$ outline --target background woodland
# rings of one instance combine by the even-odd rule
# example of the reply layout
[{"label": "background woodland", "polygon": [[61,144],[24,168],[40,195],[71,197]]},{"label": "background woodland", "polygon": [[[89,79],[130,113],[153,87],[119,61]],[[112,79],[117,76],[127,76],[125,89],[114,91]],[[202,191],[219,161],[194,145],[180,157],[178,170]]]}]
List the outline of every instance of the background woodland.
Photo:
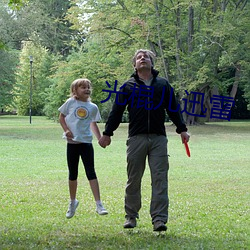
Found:
[{"label": "background woodland", "polygon": [[[232,111],[232,118],[239,119],[246,119],[250,117],[250,4],[248,0],[144,0],[133,1],[129,0],[90,0],[86,1],[76,0],[26,0],[0,0],[0,109],[2,113],[15,111],[19,115],[29,115],[30,83],[32,77],[32,115],[43,115],[56,120],[58,116],[58,108],[69,96],[69,86],[74,79],[81,77],[89,78],[93,84],[93,90],[92,101],[98,105],[105,122],[115,96],[105,103],[100,102],[108,97],[101,89],[107,89],[107,80],[113,87],[116,79],[120,85],[134,73],[131,60],[135,51],[140,48],[146,48],[152,50],[157,56],[155,68],[160,71],[160,75],[168,79],[177,94],[179,100],[193,98],[191,92],[198,92],[204,94],[203,106],[196,105],[194,113],[200,115],[203,108],[208,110],[203,121],[210,121],[209,112],[211,108],[210,98],[214,95],[221,95],[235,98],[235,106]],[[188,126],[202,121],[198,116],[185,114],[185,118]],[[30,68],[30,56],[33,56],[32,74]],[[186,110],[193,110],[191,101]]]}]

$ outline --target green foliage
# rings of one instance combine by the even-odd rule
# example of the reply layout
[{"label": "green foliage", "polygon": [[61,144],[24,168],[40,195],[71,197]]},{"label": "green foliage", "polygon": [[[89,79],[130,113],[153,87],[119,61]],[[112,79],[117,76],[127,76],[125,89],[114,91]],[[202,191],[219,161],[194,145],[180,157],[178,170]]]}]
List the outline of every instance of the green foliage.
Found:
[{"label": "green foliage", "polygon": [[78,57],[76,57],[74,61],[69,60],[68,62],[60,61],[54,63],[53,70],[54,72],[50,78],[52,84],[47,88],[45,90],[44,98],[45,102],[44,111],[47,116],[55,120],[57,119],[58,115],[58,109],[66,100],[69,96],[70,92],[70,85],[76,78],[80,78],[81,77],[80,68],[78,67],[80,62]]},{"label": "green foliage", "polygon": [[8,6],[9,4],[10,8],[19,10],[21,8],[25,5],[24,4],[29,2],[29,0],[9,0],[8,3],[9,1]]},{"label": "green foliage", "polygon": [[[113,57],[113,62],[109,60],[108,62],[106,58],[110,59],[110,57],[106,57],[106,55],[102,54],[101,44],[95,43],[94,41],[88,44],[89,46],[78,52],[72,52],[67,61],[60,61],[55,64],[54,69],[55,72],[50,78],[53,83],[50,87],[46,89],[45,100],[46,98],[45,110],[45,114],[51,118],[55,119],[59,115],[57,110],[69,96],[70,92],[70,86],[73,81],[78,78],[88,78],[92,82],[93,90],[92,96],[91,98],[93,102],[100,106],[100,101],[106,99],[101,90],[107,87],[104,81],[108,81],[113,84],[117,78],[110,64],[120,63]],[[106,104],[108,111],[110,110],[110,105]],[[107,113],[103,107],[102,111]]]},{"label": "green foliage", "polygon": [[[20,1],[12,2],[11,7],[15,5],[21,8],[11,10],[4,5],[4,8],[0,12],[3,12],[4,16],[4,23],[0,26],[0,30],[4,27],[4,36],[0,39],[4,42],[7,41],[12,44],[15,48],[20,49],[22,45],[22,41],[31,39],[31,34],[36,34],[39,38],[40,44],[54,54],[60,54],[66,56],[68,55],[69,51],[72,47],[72,39],[78,39],[78,32],[69,28],[71,25],[65,18],[66,13],[70,5],[70,1],[52,0],[29,0],[27,1]],[[6,0],[1,0],[0,3]]]},{"label": "green foliage", "polygon": [[[49,85],[50,87],[50,80],[47,78],[50,73],[50,68],[53,61],[47,50],[37,43],[27,42],[23,44],[23,49],[20,56],[20,64],[17,73],[16,85],[14,90],[16,107],[19,115],[28,115],[29,113],[30,101],[32,104],[32,115],[43,115],[43,108],[45,104],[45,101],[42,94]],[[33,58],[33,63],[30,62],[30,56],[34,57]]]},{"label": "green foliage", "polygon": [[[120,79],[126,79],[131,69],[131,65],[129,59],[136,49],[143,47],[149,48],[155,52],[158,58],[156,66],[160,71],[162,75],[165,75],[180,93],[187,89],[190,91],[198,91],[203,88],[208,94],[214,88],[219,89],[221,95],[229,95],[226,91],[228,84],[232,82],[234,76],[227,75],[228,83],[221,81],[221,71],[234,65],[243,58],[241,51],[246,51],[247,44],[242,41],[243,36],[238,34],[249,34],[249,5],[244,6],[243,0],[236,5],[232,2],[225,2],[224,5],[220,5],[216,2],[209,2],[203,3],[199,1],[181,1],[136,1],[106,1],[101,0],[95,1],[82,2],[78,10],[76,5],[69,10],[67,18],[73,23],[75,28],[83,32],[87,38],[85,44],[91,43],[95,39],[101,37],[102,45],[102,49],[108,52],[105,56],[109,57],[110,47],[123,56],[122,67],[118,64],[116,68],[112,67],[116,73],[121,69]],[[75,15],[81,15],[81,13],[86,13],[82,15],[82,19],[76,19]],[[195,16],[189,17],[191,7]],[[192,20],[194,27],[189,27]],[[191,33],[187,33],[189,28],[192,28]],[[205,89],[204,86],[210,86]],[[236,14],[237,18],[233,18]],[[249,57],[245,57],[247,61]]]},{"label": "green foliage", "polygon": [[243,73],[244,71],[242,82],[243,80],[244,95],[243,95],[248,102],[248,106],[247,104],[248,110],[250,110],[250,64],[248,62],[244,62],[243,64],[242,62]]},{"label": "green foliage", "polygon": [[[135,51],[140,48],[149,48],[158,56],[154,67],[159,70],[161,76],[165,76],[174,87],[180,97],[186,96],[184,90],[200,92],[205,94],[204,106],[210,110],[209,99],[212,93],[229,96],[231,87],[236,81],[244,92],[244,98],[250,103],[249,73],[250,9],[249,1],[213,1],[185,0],[181,1],[155,0],[134,1],[128,0],[117,1],[107,0],[71,1],[49,0],[30,0],[19,10],[12,10],[8,8],[5,0],[0,0],[0,12],[1,16],[0,31],[2,35],[0,44],[0,48],[15,48],[21,50],[23,41],[30,40],[34,43],[38,40],[38,44],[54,55],[60,54],[61,58],[52,56],[57,61],[52,68],[48,65],[41,69],[35,68],[38,73],[34,81],[39,81],[44,88],[40,89],[39,97],[34,96],[39,113],[45,112],[50,118],[56,119],[58,106],[68,97],[70,83],[76,78],[83,77],[89,78],[93,84],[93,92],[92,99],[99,107],[105,118],[112,104],[108,103],[101,105],[100,101],[106,98],[101,89],[107,88],[106,80],[113,86],[116,79],[120,86],[131,74],[133,70],[131,59]],[[28,65],[26,65],[26,75],[22,74],[28,87]],[[20,80],[15,88],[21,90],[24,86]],[[27,106],[28,98],[26,94],[26,102],[23,95],[23,107]],[[240,77],[236,78],[236,72],[240,69]]]},{"label": "green foliage", "polygon": [[13,109],[12,104],[12,100],[13,94],[12,92],[15,81],[15,71],[18,60],[18,52],[13,50],[8,52],[6,51],[0,50],[0,59],[1,57],[0,64],[0,110],[1,108],[0,113],[3,109],[3,111],[12,111]]}]

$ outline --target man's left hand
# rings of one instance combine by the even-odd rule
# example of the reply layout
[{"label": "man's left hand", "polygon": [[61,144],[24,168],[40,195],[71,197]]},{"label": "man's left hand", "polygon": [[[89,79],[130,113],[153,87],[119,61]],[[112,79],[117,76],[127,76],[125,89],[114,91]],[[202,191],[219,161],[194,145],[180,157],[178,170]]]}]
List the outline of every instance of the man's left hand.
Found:
[{"label": "man's left hand", "polygon": [[186,139],[186,143],[187,142],[189,142],[190,135],[188,134],[190,133],[185,132],[181,132],[180,136],[181,136],[182,143],[184,143]]}]

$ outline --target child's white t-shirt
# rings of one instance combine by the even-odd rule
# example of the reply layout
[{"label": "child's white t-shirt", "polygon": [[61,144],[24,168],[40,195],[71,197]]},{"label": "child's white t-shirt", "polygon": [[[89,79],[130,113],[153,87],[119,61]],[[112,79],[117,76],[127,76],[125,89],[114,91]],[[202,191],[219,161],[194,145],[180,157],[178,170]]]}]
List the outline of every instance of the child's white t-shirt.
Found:
[{"label": "child's white t-shirt", "polygon": [[92,122],[97,122],[101,120],[100,112],[99,111],[98,106],[90,101],[86,102],[84,102],[74,99],[76,98],[71,97],[58,109],[64,116],[65,114],[65,120],[68,127],[73,134],[74,138],[73,137],[73,141],[77,142],[86,143],[91,143],[93,138],[90,126],[91,121]]}]

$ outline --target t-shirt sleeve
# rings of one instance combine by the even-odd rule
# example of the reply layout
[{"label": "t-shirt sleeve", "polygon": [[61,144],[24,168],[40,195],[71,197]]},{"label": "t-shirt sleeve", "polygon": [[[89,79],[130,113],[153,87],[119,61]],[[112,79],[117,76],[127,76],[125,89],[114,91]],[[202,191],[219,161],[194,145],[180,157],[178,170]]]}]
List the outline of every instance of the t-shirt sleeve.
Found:
[{"label": "t-shirt sleeve", "polygon": [[101,120],[101,116],[99,110],[97,106],[96,105],[94,111],[95,109],[94,113],[93,111],[92,122],[97,122]]},{"label": "t-shirt sleeve", "polygon": [[69,110],[69,106],[71,99],[70,97],[61,107],[59,107],[58,111],[64,115],[66,116],[68,114]]}]

